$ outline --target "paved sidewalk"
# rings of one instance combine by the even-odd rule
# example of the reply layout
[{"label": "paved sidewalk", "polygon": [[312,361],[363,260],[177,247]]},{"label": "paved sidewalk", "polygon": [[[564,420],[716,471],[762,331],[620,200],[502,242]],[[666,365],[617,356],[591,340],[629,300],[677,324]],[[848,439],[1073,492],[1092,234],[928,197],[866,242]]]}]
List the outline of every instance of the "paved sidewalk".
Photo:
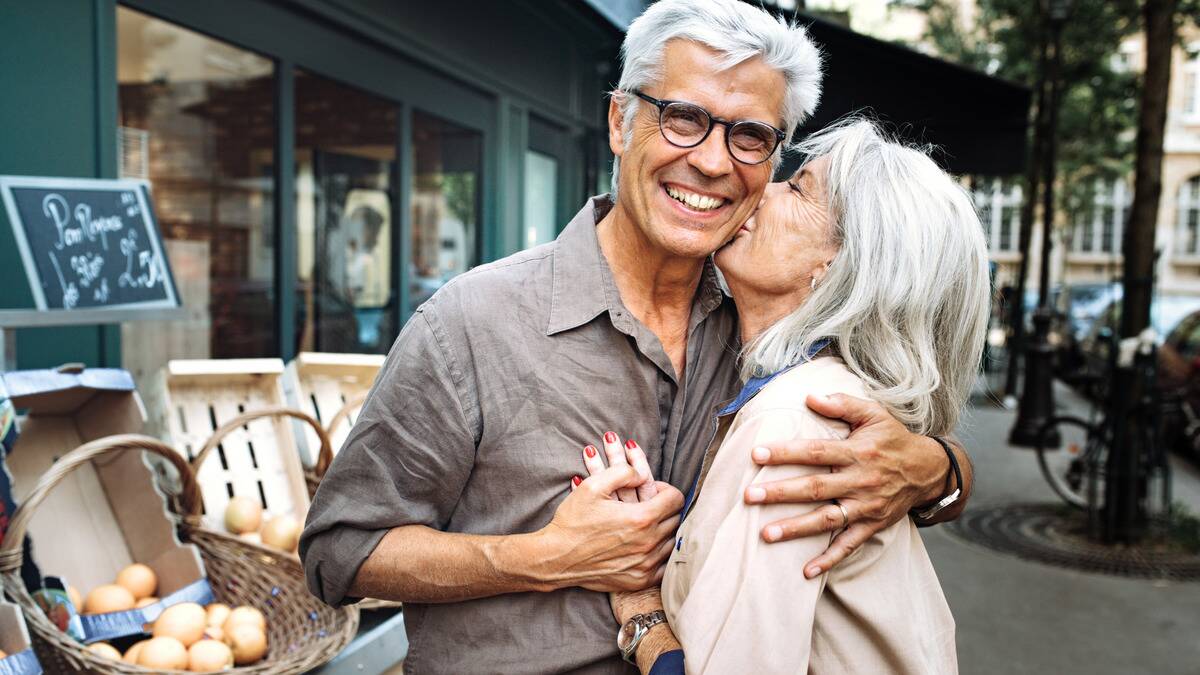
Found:
[{"label": "paved sidewalk", "polygon": [[[1029,562],[963,541],[938,526],[922,532],[956,619],[960,668],[963,674],[1042,673],[1059,675],[1086,674],[1200,674],[1200,582],[1182,583],[1141,580],[1080,572]],[[960,430],[976,466],[976,491],[969,508],[1002,503],[1058,501],[1039,472],[1033,451],[1009,447],[1006,441],[1015,413],[986,405],[974,408]],[[1175,498],[1200,512],[1200,472],[1187,462],[1175,462]],[[1069,392],[1059,390],[1060,407],[1075,405]]]}]

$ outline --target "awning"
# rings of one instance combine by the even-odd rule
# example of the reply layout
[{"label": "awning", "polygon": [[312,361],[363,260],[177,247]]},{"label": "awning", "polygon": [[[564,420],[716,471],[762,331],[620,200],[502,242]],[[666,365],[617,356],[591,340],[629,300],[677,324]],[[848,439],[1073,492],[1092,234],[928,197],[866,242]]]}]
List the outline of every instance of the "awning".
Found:
[{"label": "awning", "polygon": [[847,114],[866,108],[902,137],[920,143],[930,143],[940,148],[937,158],[944,167],[955,174],[1000,175],[1020,173],[1025,166],[1028,116],[1031,94],[1028,88],[896,45],[858,34],[840,25],[814,18],[809,27],[813,39],[820,44],[825,55],[825,86],[821,104],[804,130],[816,130]]},{"label": "awning", "polygon": [[584,4],[588,5],[621,32],[625,31],[633,20],[643,12],[649,3],[644,0],[584,0]]},{"label": "awning", "polygon": [[[937,147],[936,159],[948,170],[956,174],[1003,175],[1022,173],[1025,164],[1028,115],[1031,93],[1028,88],[894,44],[857,33],[841,25],[800,13],[814,40],[820,45],[825,56],[824,94],[815,115],[803,129],[812,132],[848,114],[865,109],[903,139]],[[645,8],[642,0],[583,0],[621,32]]]}]

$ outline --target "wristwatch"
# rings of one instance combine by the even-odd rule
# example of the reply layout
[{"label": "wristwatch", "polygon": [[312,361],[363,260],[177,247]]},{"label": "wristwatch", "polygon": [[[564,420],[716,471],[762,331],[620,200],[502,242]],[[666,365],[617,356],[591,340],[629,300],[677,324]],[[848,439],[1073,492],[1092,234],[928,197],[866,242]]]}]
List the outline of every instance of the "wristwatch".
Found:
[{"label": "wristwatch", "polygon": [[649,613],[639,614],[632,617],[622,625],[618,632],[617,639],[617,645],[621,652],[623,660],[636,665],[635,659],[637,647],[644,637],[654,625],[666,622],[666,617],[663,610],[657,610]]},{"label": "wristwatch", "polygon": [[911,512],[918,526],[929,525],[928,520],[934,517],[937,513],[958,501],[962,493],[961,489],[963,484],[961,472],[957,459],[948,443],[940,437],[929,436],[940,444],[947,455],[950,465],[950,473],[954,479],[954,490],[930,506],[919,510],[915,509]]}]

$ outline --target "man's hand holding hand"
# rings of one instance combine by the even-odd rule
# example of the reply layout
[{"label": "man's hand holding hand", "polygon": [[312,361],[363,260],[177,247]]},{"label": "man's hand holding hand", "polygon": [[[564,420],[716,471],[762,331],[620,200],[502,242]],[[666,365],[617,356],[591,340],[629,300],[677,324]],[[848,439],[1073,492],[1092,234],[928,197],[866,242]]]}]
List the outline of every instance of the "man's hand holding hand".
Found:
[{"label": "man's hand holding hand", "polygon": [[[747,503],[807,503],[830,500],[838,501],[801,516],[770,523],[761,532],[767,542],[783,541],[842,529],[824,553],[805,565],[804,575],[811,578],[829,570],[879,531],[906,517],[911,509],[938,500],[946,490],[949,462],[943,449],[935,440],[911,433],[878,403],[840,394],[827,397],[808,396],[808,408],[824,416],[849,422],[851,434],[845,441],[815,440],[789,442],[751,451],[755,462],[762,465],[795,464],[830,466],[833,472],[749,486],[744,496]],[[969,462],[960,454],[960,464],[964,464],[963,502],[970,483]],[[947,517],[956,515],[959,510],[948,509]]]}]

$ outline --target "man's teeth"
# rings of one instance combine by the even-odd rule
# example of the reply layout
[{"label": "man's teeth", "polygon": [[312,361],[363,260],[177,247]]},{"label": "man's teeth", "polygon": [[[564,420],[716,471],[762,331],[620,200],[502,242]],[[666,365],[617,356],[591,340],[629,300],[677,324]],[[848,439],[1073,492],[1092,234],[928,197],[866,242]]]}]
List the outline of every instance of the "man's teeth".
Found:
[{"label": "man's teeth", "polygon": [[723,200],[684,191],[669,186],[665,189],[671,197],[695,210],[702,211],[706,211],[715,209],[723,204]]}]

